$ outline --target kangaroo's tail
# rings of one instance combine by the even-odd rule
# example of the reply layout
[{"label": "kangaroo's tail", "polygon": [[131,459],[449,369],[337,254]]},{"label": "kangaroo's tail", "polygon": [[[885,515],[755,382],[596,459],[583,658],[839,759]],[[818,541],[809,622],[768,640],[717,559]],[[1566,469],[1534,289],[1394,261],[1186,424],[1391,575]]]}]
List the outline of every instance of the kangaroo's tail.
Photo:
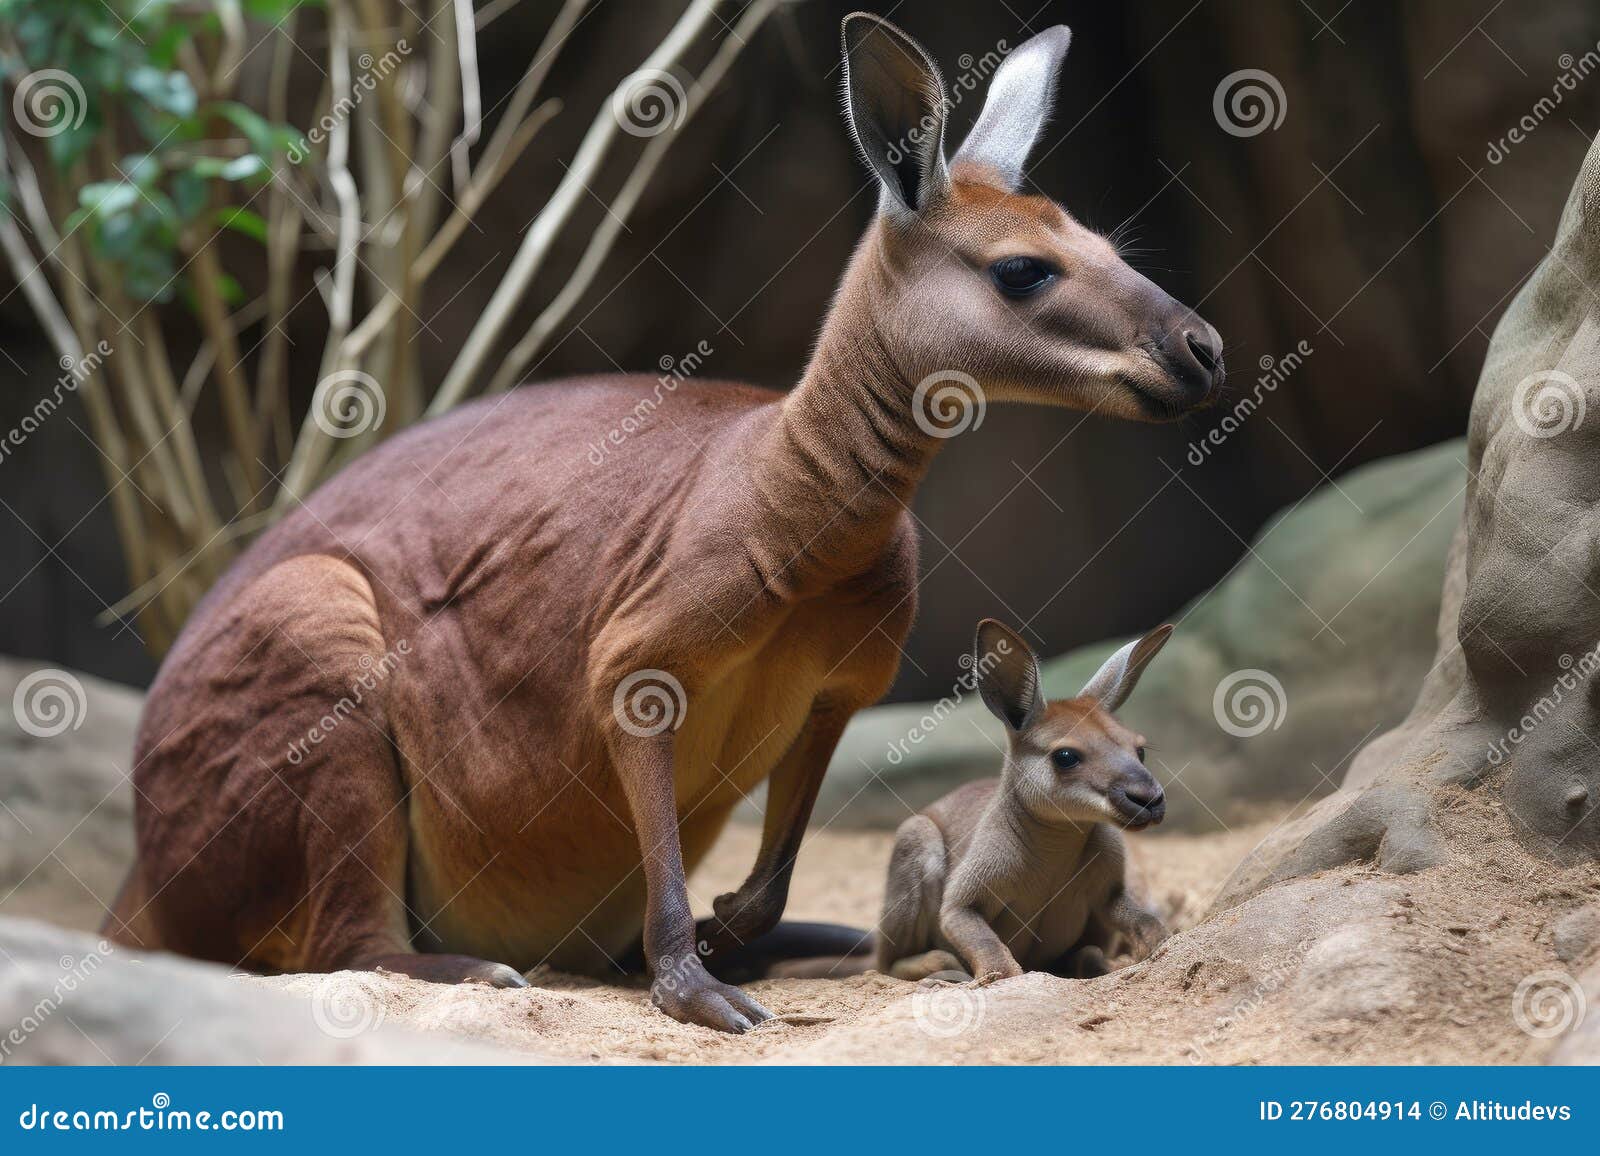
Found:
[{"label": "kangaroo's tail", "polygon": [[707,962],[707,969],[724,982],[740,983],[759,978],[798,977],[838,978],[863,973],[874,965],[875,935],[871,931],[834,924],[814,922],[782,921],[771,931],[737,947],[716,952]]}]

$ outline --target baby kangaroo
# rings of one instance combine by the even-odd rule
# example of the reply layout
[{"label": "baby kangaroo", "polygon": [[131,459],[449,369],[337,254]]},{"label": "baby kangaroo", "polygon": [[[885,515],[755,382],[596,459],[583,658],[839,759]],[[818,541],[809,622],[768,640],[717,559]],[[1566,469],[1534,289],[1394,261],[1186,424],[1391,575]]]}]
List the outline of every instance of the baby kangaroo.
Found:
[{"label": "baby kangaroo", "polygon": [[973,666],[982,700],[1007,726],[1008,748],[1001,776],[965,784],[900,825],[892,855],[878,939],[878,969],[903,979],[919,979],[945,971],[965,970],[978,977],[1007,978],[1032,969],[1072,976],[1102,975],[1123,940],[1141,960],[1169,934],[1159,918],[1134,899],[1125,886],[1125,846],[1119,828],[1141,829],[1162,821],[1165,809],[1164,791],[1143,764],[1145,740],[1112,717],[1174,629],[1165,624],[1113,654],[1076,698],[1046,703],[1036,657],[1020,635],[988,618],[977,629]]}]

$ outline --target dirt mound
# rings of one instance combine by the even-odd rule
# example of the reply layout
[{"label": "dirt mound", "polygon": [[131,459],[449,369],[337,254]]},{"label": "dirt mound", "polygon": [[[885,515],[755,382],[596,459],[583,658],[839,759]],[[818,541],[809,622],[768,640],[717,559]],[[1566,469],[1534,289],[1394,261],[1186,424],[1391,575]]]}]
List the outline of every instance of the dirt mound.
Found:
[{"label": "dirt mound", "polygon": [[[1149,961],[1088,982],[1032,974],[984,987],[921,987],[873,973],[839,979],[769,979],[750,988],[781,1020],[738,1038],[675,1023],[649,1005],[642,981],[602,982],[536,971],[531,989],[508,991],[436,986],[388,976],[285,977],[250,981],[342,1005],[345,1016],[449,1032],[575,1062],[776,1063],[1357,1063],[1542,1062],[1564,1042],[1564,1059],[1600,1059],[1583,1033],[1541,1034],[1580,1018],[1583,998],[1572,979],[1600,945],[1600,866],[1554,869],[1522,851],[1488,801],[1462,791],[1445,819],[1454,845],[1474,847],[1474,857],[1399,878],[1358,864],[1279,884],[1201,923],[1231,869],[1283,816],[1211,836],[1154,835],[1130,839],[1143,886],[1179,933]],[[891,841],[887,834],[822,831],[811,837],[797,870],[790,916],[869,923],[874,920]],[[756,847],[757,831],[734,826],[690,885],[698,906],[737,884]]]}]

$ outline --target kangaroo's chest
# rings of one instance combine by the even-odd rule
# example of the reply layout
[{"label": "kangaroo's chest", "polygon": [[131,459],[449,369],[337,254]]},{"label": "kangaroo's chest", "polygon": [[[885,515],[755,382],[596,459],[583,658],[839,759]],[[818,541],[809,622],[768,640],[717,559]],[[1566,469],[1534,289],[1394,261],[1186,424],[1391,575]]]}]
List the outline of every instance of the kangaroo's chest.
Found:
[{"label": "kangaroo's chest", "polygon": [[1058,870],[996,886],[989,923],[1023,967],[1032,970],[1050,967],[1083,941],[1101,901],[1099,882],[1075,865],[1065,870]]},{"label": "kangaroo's chest", "polygon": [[892,679],[895,662],[875,645],[860,643],[871,624],[856,621],[850,610],[803,607],[717,672],[717,676],[687,702],[674,745],[674,763],[681,816],[690,806],[736,802],[768,776],[803,733],[816,705],[825,698],[836,699],[852,709],[878,697],[877,683]]}]

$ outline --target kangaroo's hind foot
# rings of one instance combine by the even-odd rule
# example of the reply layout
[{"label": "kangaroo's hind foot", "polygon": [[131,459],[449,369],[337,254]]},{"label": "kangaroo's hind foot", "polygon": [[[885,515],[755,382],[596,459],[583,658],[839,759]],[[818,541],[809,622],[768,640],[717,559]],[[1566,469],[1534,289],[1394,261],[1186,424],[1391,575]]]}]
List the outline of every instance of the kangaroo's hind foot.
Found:
[{"label": "kangaroo's hind foot", "polygon": [[522,974],[506,964],[492,962],[465,955],[417,953],[412,952],[381,955],[354,965],[352,970],[367,970],[400,975],[433,983],[454,984],[471,983],[497,988],[520,988],[530,986]]}]

